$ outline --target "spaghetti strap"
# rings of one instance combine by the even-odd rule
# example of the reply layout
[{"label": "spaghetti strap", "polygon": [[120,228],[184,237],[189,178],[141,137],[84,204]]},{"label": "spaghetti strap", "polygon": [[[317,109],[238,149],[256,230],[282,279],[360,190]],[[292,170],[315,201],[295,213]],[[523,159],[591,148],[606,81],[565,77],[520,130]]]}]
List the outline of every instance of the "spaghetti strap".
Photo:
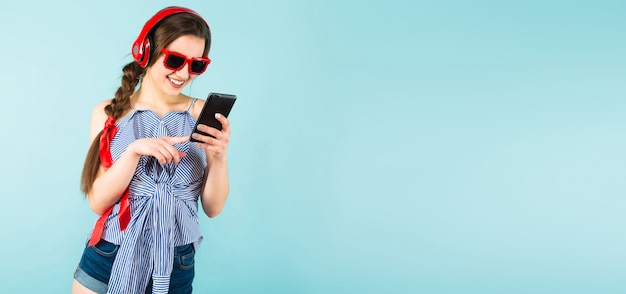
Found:
[{"label": "spaghetti strap", "polygon": [[191,112],[190,111],[194,104],[198,99],[196,98],[194,98],[191,103],[188,109],[187,108],[187,112]]}]

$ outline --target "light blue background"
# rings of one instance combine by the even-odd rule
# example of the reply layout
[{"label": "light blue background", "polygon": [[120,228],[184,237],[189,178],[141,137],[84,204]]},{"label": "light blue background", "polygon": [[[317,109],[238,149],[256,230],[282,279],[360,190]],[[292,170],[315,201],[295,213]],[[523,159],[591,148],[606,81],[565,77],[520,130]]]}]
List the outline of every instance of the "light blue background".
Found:
[{"label": "light blue background", "polygon": [[191,7],[206,17],[214,35],[211,67],[184,92],[203,99],[209,91],[237,94],[239,98],[231,115],[233,133],[230,151],[231,194],[224,210],[216,219],[200,218],[206,240],[197,256],[196,293],[626,293],[626,218],[626,121],[624,117],[626,81],[626,1],[460,1],[277,1],[74,1],[10,1],[0,10],[2,64],[1,84],[3,159],[0,165],[1,201],[0,293],[68,293],[85,240],[96,218],[79,191],[79,178],[88,143],[90,113],[97,102],[111,97],[118,86],[122,66],[130,61],[130,47],[145,21],[161,8],[173,4]]}]

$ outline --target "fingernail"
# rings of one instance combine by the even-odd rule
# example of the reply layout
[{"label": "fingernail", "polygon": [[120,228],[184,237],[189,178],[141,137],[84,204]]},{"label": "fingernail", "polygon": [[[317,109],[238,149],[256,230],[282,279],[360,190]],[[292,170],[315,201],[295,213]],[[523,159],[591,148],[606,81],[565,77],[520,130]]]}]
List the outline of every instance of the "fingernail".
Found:
[{"label": "fingernail", "polygon": [[199,130],[203,130],[204,128],[204,126],[200,125],[196,128]]},{"label": "fingernail", "polygon": [[192,138],[197,139],[198,139],[199,135],[197,133],[193,133],[192,136]]},{"label": "fingernail", "polygon": [[216,118],[221,118],[221,114],[217,113],[215,115]]}]

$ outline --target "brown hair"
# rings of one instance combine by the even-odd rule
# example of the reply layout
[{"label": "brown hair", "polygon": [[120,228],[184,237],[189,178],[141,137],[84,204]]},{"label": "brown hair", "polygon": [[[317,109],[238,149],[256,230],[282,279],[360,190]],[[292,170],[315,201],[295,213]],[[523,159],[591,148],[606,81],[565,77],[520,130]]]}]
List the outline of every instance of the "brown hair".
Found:
[{"label": "brown hair", "polygon": [[[188,35],[196,36],[205,40],[204,55],[208,55],[210,44],[210,32],[204,20],[199,16],[189,13],[178,13],[165,18],[158,23],[151,33],[148,34],[152,44],[150,58],[147,67],[152,66],[161,54],[161,49],[165,47],[181,36]],[[123,75],[121,79],[121,85],[116,92],[113,100],[103,109],[108,116],[112,116],[118,119],[130,108],[130,97],[134,92],[142,77],[146,69],[141,67],[137,62],[134,61],[123,67]],[[86,196],[91,189],[98,173],[101,162],[99,157],[100,139],[102,132],[100,132],[94,139],[87,153],[81,177],[81,190]]]}]

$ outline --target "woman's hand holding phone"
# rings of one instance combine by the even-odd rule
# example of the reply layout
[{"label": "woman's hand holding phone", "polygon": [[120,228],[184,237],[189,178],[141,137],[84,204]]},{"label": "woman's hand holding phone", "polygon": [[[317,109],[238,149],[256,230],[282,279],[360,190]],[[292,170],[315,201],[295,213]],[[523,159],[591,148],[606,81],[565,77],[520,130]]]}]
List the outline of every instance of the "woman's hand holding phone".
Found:
[{"label": "woman's hand holding phone", "polygon": [[213,116],[221,123],[222,130],[202,124],[197,125],[197,130],[206,134],[202,134],[197,132],[192,133],[191,138],[201,147],[207,152],[207,156],[211,155],[216,156],[222,155],[226,149],[227,149],[230,137],[230,123],[224,115],[217,113]]},{"label": "woman's hand holding phone", "polygon": [[227,118],[236,100],[236,95],[219,93],[210,93],[204,104],[201,112],[197,120],[196,124],[190,137],[190,141],[195,142],[206,151],[208,164],[214,157],[221,157],[226,158],[226,152],[230,137],[230,124]]}]

